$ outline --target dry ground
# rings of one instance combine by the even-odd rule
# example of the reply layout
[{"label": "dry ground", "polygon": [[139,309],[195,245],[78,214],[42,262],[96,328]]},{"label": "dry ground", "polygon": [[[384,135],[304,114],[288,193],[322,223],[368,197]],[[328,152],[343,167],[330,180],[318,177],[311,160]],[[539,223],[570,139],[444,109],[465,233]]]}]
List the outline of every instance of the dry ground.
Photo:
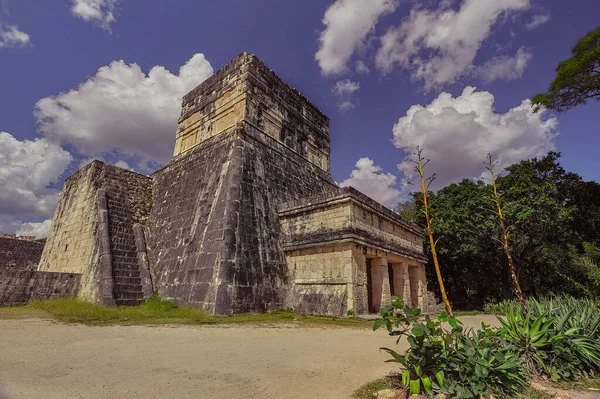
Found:
[{"label": "dry ground", "polygon": [[[378,351],[379,346],[394,346],[394,340],[383,331],[374,332],[367,329],[324,327],[299,327],[292,325],[237,325],[208,327],[186,326],[126,326],[94,327],[37,319],[0,320],[0,398],[18,399],[23,398],[240,398],[348,398],[354,390],[369,381],[380,377],[394,369],[393,365],[384,363],[386,356]],[[481,322],[494,323],[494,316],[461,316],[466,327],[479,327]],[[405,347],[405,342],[401,342],[399,350]]]}]

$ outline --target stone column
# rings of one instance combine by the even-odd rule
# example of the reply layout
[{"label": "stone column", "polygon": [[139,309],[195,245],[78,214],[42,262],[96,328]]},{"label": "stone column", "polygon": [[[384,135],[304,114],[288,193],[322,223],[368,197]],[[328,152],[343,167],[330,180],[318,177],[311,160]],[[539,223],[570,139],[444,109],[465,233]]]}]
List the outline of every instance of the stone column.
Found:
[{"label": "stone column", "polygon": [[413,263],[409,265],[409,273],[411,281],[410,283],[411,287],[412,305],[418,307],[422,309],[424,304],[424,296],[426,292],[425,269],[423,264],[418,263],[418,264]]},{"label": "stone column", "polygon": [[144,299],[149,299],[153,297],[154,289],[147,255],[145,238],[143,226],[137,223],[133,225],[133,226],[138,262],[139,267]]},{"label": "stone column", "polygon": [[114,284],[112,269],[112,258],[110,246],[109,225],[106,193],[104,189],[101,188],[96,191],[96,198],[98,218],[99,263],[98,269],[99,283],[99,299],[102,304],[109,306],[116,306],[113,292]]},{"label": "stone column", "polygon": [[[367,270],[366,263],[366,257],[362,250],[362,248],[354,246],[352,249],[352,263],[351,284],[353,289],[352,292],[352,301],[349,300],[348,305],[349,309],[353,309],[356,314],[369,314],[368,303]],[[348,297],[350,300],[350,295]]]},{"label": "stone column", "polygon": [[419,272],[418,273],[419,280],[418,281],[418,304],[419,308],[424,309],[425,302],[424,304],[424,302],[427,290],[426,279],[425,265],[423,264],[419,264],[418,267]]},{"label": "stone column", "polygon": [[372,298],[373,308],[378,311],[383,306],[388,305],[391,301],[387,260],[385,257],[371,259]]},{"label": "stone column", "polygon": [[406,265],[402,263],[393,263],[392,266],[393,274],[394,278],[393,285],[395,297],[402,299],[406,302],[408,293],[411,287],[406,288],[409,283]]}]

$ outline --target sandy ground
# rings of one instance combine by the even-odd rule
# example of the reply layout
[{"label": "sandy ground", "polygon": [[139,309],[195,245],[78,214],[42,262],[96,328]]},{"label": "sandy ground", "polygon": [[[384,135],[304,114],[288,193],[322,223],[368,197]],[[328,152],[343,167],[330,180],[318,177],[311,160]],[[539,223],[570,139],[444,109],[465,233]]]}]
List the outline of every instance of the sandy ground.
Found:
[{"label": "sandy ground", "polygon": [[[388,357],[377,349],[381,346],[394,346],[394,340],[382,330],[375,332],[365,329],[254,325],[241,325],[220,327],[168,326],[155,327],[141,326],[90,327],[36,319],[0,320],[0,398],[172,398],[348,398],[358,387],[395,369],[394,365],[383,363]],[[466,326],[478,327],[482,321],[493,323],[495,318],[488,316],[467,316],[461,318]],[[401,341],[398,350],[405,348],[407,343]]]}]

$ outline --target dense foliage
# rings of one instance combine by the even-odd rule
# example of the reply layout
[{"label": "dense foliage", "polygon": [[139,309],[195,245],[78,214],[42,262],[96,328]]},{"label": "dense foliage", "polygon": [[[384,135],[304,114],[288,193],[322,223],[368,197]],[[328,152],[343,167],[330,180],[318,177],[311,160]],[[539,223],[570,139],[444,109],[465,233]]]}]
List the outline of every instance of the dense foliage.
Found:
[{"label": "dense foliage", "polygon": [[597,302],[566,297],[550,298],[539,301],[529,300],[527,306],[530,310],[525,311],[516,300],[503,305],[505,313],[498,319],[502,327],[497,328],[482,324],[482,329],[465,331],[459,320],[449,318],[444,311],[435,321],[428,315],[424,321],[419,321],[420,310],[406,307],[401,299],[393,299],[391,305],[381,310],[382,319],[375,322],[374,330],[384,325],[391,336],[406,337],[410,348],[403,353],[399,353],[389,348],[380,348],[392,356],[388,361],[401,364],[403,385],[413,394],[442,394],[454,398],[469,398],[492,394],[500,397],[517,393],[527,385],[527,378],[535,377],[561,381],[574,381],[584,376],[595,375],[600,371],[600,315]]},{"label": "dense foliage", "polygon": [[600,100],[600,25],[575,44],[571,50],[573,55],[570,59],[560,62],[556,70],[557,74],[546,93],[538,94],[531,99],[535,112],[542,107],[561,112],[565,112],[577,105],[584,104],[590,99]]},{"label": "dense foliage", "polygon": [[[420,310],[404,306],[403,300],[395,299],[391,306],[381,310],[382,319],[373,324],[375,330],[382,325],[386,326],[390,335],[407,337],[410,349],[401,354],[389,348],[380,348],[393,356],[388,362],[400,363],[403,369],[402,374],[403,385],[407,387],[411,394],[443,394],[453,398],[471,398],[486,394],[508,394],[517,392],[526,385],[526,376],[517,354],[511,352],[497,331],[488,326],[483,325],[481,330],[464,331],[460,321],[451,318],[444,312],[434,321],[427,315],[424,322],[415,321]],[[448,323],[451,329],[444,329],[442,323]]]},{"label": "dense foliage", "polygon": [[[560,154],[552,152],[543,157],[524,161],[508,167],[497,182],[511,241],[511,251],[521,286],[526,296],[537,296],[562,292],[577,296],[600,296],[600,270],[598,266],[600,233],[600,183],[583,181],[579,175],[565,171],[558,162]],[[434,222],[433,229],[438,240],[437,251],[449,299],[458,308],[482,307],[486,302],[496,302],[514,297],[507,261],[502,247],[497,243],[500,233],[490,201],[493,197],[492,187],[487,182],[466,180],[447,186],[429,195]],[[414,193],[414,202],[400,204],[400,213],[420,224],[425,225],[422,214],[418,210],[419,193]],[[429,281],[436,282],[432,264],[427,269]],[[429,289],[437,291],[436,284],[430,284]]]}]

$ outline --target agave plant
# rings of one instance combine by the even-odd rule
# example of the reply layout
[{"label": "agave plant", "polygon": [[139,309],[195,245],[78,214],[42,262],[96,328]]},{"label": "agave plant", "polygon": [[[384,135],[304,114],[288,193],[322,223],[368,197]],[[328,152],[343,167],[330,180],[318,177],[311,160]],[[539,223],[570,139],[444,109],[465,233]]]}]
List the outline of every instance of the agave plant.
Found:
[{"label": "agave plant", "polygon": [[[600,345],[596,340],[581,332],[582,328],[578,326],[569,326],[575,323],[573,319],[574,310],[570,310],[559,317],[549,317],[545,311],[535,318],[530,311],[524,316],[520,310],[515,308],[508,312],[505,319],[499,318],[502,327],[500,335],[510,347],[513,352],[517,354],[526,367],[534,374],[550,377],[553,381],[575,378],[587,370],[597,370],[600,366]],[[541,306],[537,311],[542,311]]]}]

